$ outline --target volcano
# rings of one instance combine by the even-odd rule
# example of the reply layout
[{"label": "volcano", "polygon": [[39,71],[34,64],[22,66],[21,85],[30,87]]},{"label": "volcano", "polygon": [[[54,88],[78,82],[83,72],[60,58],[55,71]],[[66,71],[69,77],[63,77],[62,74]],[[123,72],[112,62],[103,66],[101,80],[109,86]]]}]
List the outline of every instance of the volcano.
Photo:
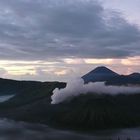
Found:
[{"label": "volcano", "polygon": [[108,81],[108,80],[113,78],[116,77],[120,76],[120,75],[106,67],[102,66],[100,67],[98,67],[88,73],[83,76],[82,77],[85,82],[85,83],[94,82],[99,82]]}]

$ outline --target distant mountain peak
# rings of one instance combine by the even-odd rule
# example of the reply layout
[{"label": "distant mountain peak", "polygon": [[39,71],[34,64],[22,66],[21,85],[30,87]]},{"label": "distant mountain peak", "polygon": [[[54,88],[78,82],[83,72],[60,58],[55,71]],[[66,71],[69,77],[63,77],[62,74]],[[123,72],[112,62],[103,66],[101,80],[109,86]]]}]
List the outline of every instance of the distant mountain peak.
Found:
[{"label": "distant mountain peak", "polygon": [[131,77],[140,77],[140,73],[133,73],[127,76]]},{"label": "distant mountain peak", "polygon": [[99,66],[94,69],[110,69],[105,66]]},{"label": "distant mountain peak", "polygon": [[108,68],[104,66],[100,66],[96,68],[88,73],[82,77],[84,79],[85,83],[92,82],[106,81],[107,80],[113,77],[118,76],[120,75],[116,73]]},{"label": "distant mountain peak", "polygon": [[118,74],[108,68],[104,66],[100,66],[96,68],[89,73],[109,73],[112,74],[110,73]]}]

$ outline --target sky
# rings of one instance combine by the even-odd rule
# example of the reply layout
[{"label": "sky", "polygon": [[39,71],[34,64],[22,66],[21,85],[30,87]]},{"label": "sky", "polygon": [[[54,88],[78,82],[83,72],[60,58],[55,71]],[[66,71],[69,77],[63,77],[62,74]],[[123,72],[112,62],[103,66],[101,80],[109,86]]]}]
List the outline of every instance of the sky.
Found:
[{"label": "sky", "polygon": [[140,63],[140,17],[139,13],[140,1],[138,0],[97,0],[10,0],[0,0],[0,77],[5,78],[21,80],[57,81],[65,81],[75,77],[80,77],[96,67],[104,65],[120,74],[129,74],[133,72],[140,72],[139,61]]}]

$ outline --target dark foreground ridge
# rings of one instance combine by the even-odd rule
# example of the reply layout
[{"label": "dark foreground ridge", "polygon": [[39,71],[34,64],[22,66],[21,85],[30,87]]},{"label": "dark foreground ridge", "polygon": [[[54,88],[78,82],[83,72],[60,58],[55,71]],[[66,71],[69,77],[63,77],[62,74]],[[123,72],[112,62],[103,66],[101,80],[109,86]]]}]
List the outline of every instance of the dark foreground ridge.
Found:
[{"label": "dark foreground ridge", "polygon": [[[14,97],[9,100],[5,102],[0,104],[0,117],[6,117],[11,119],[18,120],[33,122],[41,123],[57,127],[73,129],[90,130],[96,129],[113,128],[118,128],[129,127],[140,126],[140,94],[122,95],[124,94],[114,96],[110,95],[99,95],[91,93],[85,95],[81,95],[68,102],[64,102],[60,104],[52,105],[51,102],[51,97],[52,93],[55,88],[64,88],[66,85],[66,83],[58,82],[45,82],[23,81],[16,81],[12,80],[0,79],[0,91],[1,95],[6,94],[11,94],[16,93]],[[126,76],[119,75],[107,69],[106,73],[111,73],[119,77],[127,77],[124,82],[124,85],[129,84],[126,80],[127,78],[134,79],[139,79],[139,74],[137,73]],[[99,68],[92,72],[97,73],[103,72],[105,68]],[[115,85],[123,84],[123,80],[119,80],[119,83],[115,78],[115,82],[113,81]],[[109,79],[106,83],[111,84],[113,83],[109,83]],[[110,77],[113,79],[114,77]]]}]

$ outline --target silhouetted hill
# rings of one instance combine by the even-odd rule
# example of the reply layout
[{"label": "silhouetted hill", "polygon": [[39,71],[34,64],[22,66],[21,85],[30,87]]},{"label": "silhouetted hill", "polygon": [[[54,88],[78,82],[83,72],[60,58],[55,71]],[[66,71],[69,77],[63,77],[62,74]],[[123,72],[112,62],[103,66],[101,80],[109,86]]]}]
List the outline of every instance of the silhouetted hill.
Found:
[{"label": "silhouetted hill", "polygon": [[112,78],[106,81],[106,84],[109,85],[132,85],[137,86],[135,85],[140,85],[140,74],[136,73],[132,73],[134,74],[126,75],[122,75],[115,77]]},{"label": "silhouetted hill", "polygon": [[[105,95],[98,96],[91,94],[87,94],[89,95],[80,95],[79,97],[75,97],[71,102],[67,102],[60,104],[60,108],[62,108],[62,110],[60,109],[58,113],[57,111],[54,117],[53,116],[53,121],[57,121],[55,122],[60,124],[58,125],[64,125],[65,127],[69,127],[83,129],[92,129],[113,128],[122,127],[139,126],[140,124],[140,101],[139,103],[140,98],[140,94],[130,95],[115,95],[117,96]],[[59,107],[56,105],[55,105],[55,106]]]},{"label": "silhouetted hill", "polygon": [[51,103],[51,95],[53,94],[52,91],[56,88],[64,88],[66,85],[66,83],[56,82],[45,82],[40,85],[33,87],[32,86],[24,89],[22,92],[17,94],[12,98],[2,104],[2,106],[5,108],[9,107],[8,108],[25,105],[35,102],[42,99],[47,98],[47,102]]},{"label": "silhouetted hill", "polygon": [[98,67],[93,70],[92,71],[88,73],[81,77],[84,79],[85,83],[94,82],[104,82],[108,85],[130,85],[128,84],[133,85],[140,85],[140,73],[133,73],[129,75],[120,75],[113,71],[105,67],[101,66],[102,67]]},{"label": "silhouetted hill", "polygon": [[93,70],[85,75],[81,77],[84,79],[85,83],[91,82],[95,82],[106,81],[114,77],[118,76],[120,75],[116,73],[109,69],[105,67],[101,66],[102,67],[98,67]]},{"label": "silhouetted hill", "polygon": [[127,76],[130,76],[128,77],[136,78],[140,78],[140,73],[133,73]]},{"label": "silhouetted hill", "polygon": [[[67,128],[89,130],[107,128],[129,127],[140,126],[140,94],[133,94],[129,95],[123,94],[111,96],[112,95],[102,95],[104,94],[99,95],[95,93],[88,94],[79,96],[74,98],[70,101],[69,101],[54,105],[51,104],[51,97],[52,93],[55,88],[64,88],[66,85],[66,83],[58,82],[47,82],[25,81],[19,81],[4,79],[0,79],[0,88],[1,94],[11,94],[16,93],[16,96],[5,102],[0,104],[0,117],[5,117],[24,121],[45,123],[45,124],[54,126]],[[112,71],[105,67],[99,67],[82,77],[88,82],[106,81],[106,84],[113,85],[126,85],[131,84],[135,85],[140,84],[140,73],[134,73],[126,76],[118,74]]]},{"label": "silhouetted hill", "polygon": [[47,82],[33,81],[19,81],[15,80],[7,79],[0,78],[0,95],[6,95],[21,94],[19,95],[28,94],[29,92],[31,93],[41,91],[39,92],[44,91],[44,93],[47,89],[49,92],[53,90],[49,90],[51,89],[55,89],[53,88],[59,87],[59,83],[60,83],[61,86],[61,82]]},{"label": "silhouetted hill", "polygon": [[7,79],[0,78],[0,95],[9,95],[18,94],[22,92],[26,89],[28,89],[32,87],[32,88],[37,87],[41,85],[42,85],[43,82],[33,81],[19,81],[15,80]]},{"label": "silhouetted hill", "polygon": [[43,123],[57,127],[75,129],[88,130],[110,128],[115,128],[132,127],[139,126],[140,124],[140,94],[128,95],[118,95],[114,96],[108,95],[100,95],[100,96],[93,94],[89,94],[87,95],[81,95],[75,98],[69,102],[64,102],[60,104],[55,105],[51,105],[48,101],[48,98],[44,98],[40,99],[35,102],[30,102],[30,103],[15,107],[16,108],[11,108],[5,112],[1,111],[1,116],[3,113],[5,117],[8,117],[13,119],[18,120],[33,122],[38,122]]}]

